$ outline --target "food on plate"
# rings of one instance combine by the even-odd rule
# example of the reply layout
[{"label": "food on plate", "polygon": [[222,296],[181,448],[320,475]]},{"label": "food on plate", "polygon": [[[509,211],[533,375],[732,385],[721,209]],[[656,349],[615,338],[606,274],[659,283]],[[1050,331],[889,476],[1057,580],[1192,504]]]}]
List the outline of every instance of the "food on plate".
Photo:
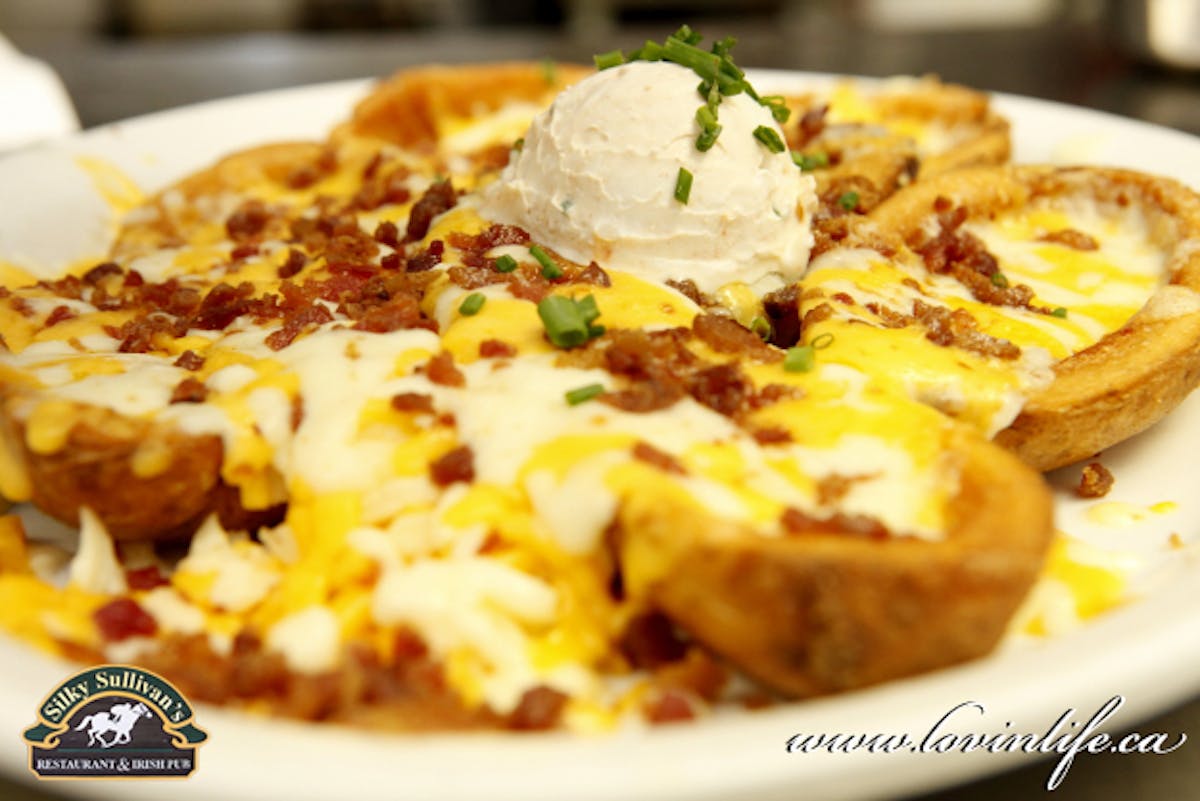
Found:
[{"label": "food on plate", "polygon": [[[161,672],[192,697],[295,717],[406,729],[479,727],[606,729],[637,713],[654,723],[691,718],[716,705],[850,690],[972,659],[995,647],[1042,570],[1053,535],[1050,492],[1037,472],[989,439],[1047,396],[1083,339],[1059,349],[1026,316],[1062,323],[1040,293],[1011,306],[981,303],[955,249],[968,233],[991,246],[1030,222],[1077,211],[1100,228],[1052,226],[1046,245],[1076,251],[1083,233],[1099,240],[1098,259],[1136,239],[1160,258],[1151,269],[1102,273],[1144,294],[1119,300],[1127,317],[1152,296],[1184,229],[1188,192],[1150,179],[1020,168],[906,170],[870,208],[839,204],[841,223],[822,227],[821,171],[786,147],[796,125],[784,96],[760,94],[729,58],[730,39],[706,47],[686,28],[662,43],[598,58],[599,72],[563,65],[513,64],[416,69],[379,84],[325,142],[271,144],[234,154],[158,193],[124,217],[109,254],[82,269],[0,292],[0,493],[79,528],[78,546],[65,549],[27,536],[18,516],[0,517],[0,627],[46,649],[83,660],[134,661]],[[975,94],[922,82],[914,96],[958,97],[991,156],[1007,151],[1006,127]],[[1124,324],[1115,310],[1088,327],[1084,307],[1069,304],[1068,320],[1096,342]],[[1109,231],[1109,203],[1075,204],[1126,180],[1126,206]],[[1013,190],[1009,206],[976,199],[977,175]],[[903,133],[907,152],[937,165],[933,140]],[[931,118],[910,98],[888,119]],[[1121,417],[1087,396],[1092,420]],[[872,157],[844,150],[837,169]],[[1187,294],[1148,302],[1178,310]],[[1068,196],[1067,212],[1040,208]],[[645,122],[617,137],[626,118]]]}]

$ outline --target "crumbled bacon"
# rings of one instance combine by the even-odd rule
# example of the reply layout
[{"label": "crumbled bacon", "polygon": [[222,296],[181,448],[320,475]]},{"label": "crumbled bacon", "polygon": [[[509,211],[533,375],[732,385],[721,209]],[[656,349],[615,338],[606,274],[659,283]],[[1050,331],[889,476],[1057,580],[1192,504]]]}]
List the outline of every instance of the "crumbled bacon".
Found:
[{"label": "crumbled bacon", "polygon": [[393,409],[403,412],[433,413],[434,409],[432,396],[426,393],[410,392],[404,392],[393,395],[390,402]]},{"label": "crumbled bacon", "polygon": [[1112,473],[1099,462],[1091,462],[1083,468],[1078,486],[1076,488],[1076,495],[1081,498],[1098,498],[1106,496],[1116,482]]},{"label": "crumbled bacon", "polygon": [[1068,228],[1044,233],[1038,237],[1039,241],[1058,244],[1080,251],[1093,251],[1098,249],[1099,245],[1096,239],[1084,232]]},{"label": "crumbled bacon", "polygon": [[643,708],[643,713],[647,720],[654,724],[660,724],[687,721],[694,719],[697,714],[691,699],[685,692],[672,688],[668,688],[652,695]]},{"label": "crumbled bacon", "polygon": [[825,118],[829,108],[827,104],[823,104],[807,110],[800,117],[794,131],[789,129],[788,144],[791,149],[802,149],[810,142],[815,139],[823,132],[825,125]]},{"label": "crumbled bacon", "polygon": [[457,202],[457,194],[448,179],[432,183],[422,196],[413,206],[406,228],[405,241],[412,242],[422,240],[427,234],[434,218],[454,207]]},{"label": "crumbled bacon", "polygon": [[225,226],[227,233],[232,240],[239,243],[253,238],[261,234],[271,220],[272,214],[262,201],[253,199],[244,202],[227,218]]},{"label": "crumbled bacon", "polygon": [[651,465],[664,472],[676,474],[686,474],[683,466],[673,455],[658,449],[646,442],[640,440],[632,447],[632,454],[635,459]]},{"label": "crumbled bacon", "polygon": [[66,305],[58,305],[48,314],[44,324],[45,329],[51,327],[61,322],[74,318],[78,315]]},{"label": "crumbled bacon", "polygon": [[295,248],[289,248],[288,255],[285,261],[277,270],[277,274],[280,279],[289,279],[295,276],[304,268],[307,263],[307,257],[302,251]]},{"label": "crumbled bacon", "polygon": [[706,308],[717,305],[715,300],[701,291],[695,282],[691,279],[670,279],[666,281],[667,286],[671,287],[685,296],[702,308]]},{"label": "crumbled bacon", "polygon": [[147,591],[170,583],[162,573],[157,565],[152,564],[136,569],[127,569],[125,573],[126,583],[131,590]]},{"label": "crumbled bacon", "polygon": [[452,355],[447,351],[442,351],[430,359],[425,366],[425,372],[430,381],[440,385],[454,387],[465,387],[465,377],[455,364]]},{"label": "crumbled bacon", "polygon": [[957,347],[984,355],[1007,359],[1017,359],[1021,353],[1020,348],[1008,340],[993,337],[979,330],[977,321],[964,309],[950,310],[944,307],[927,304],[918,299],[913,303],[913,317],[926,328],[926,339],[945,347]]},{"label": "crumbled bacon", "polygon": [[737,354],[762,362],[774,362],[781,361],[783,357],[782,352],[769,346],[755,333],[747,329],[731,318],[724,315],[704,313],[696,316],[693,321],[692,328],[695,337],[720,353]]},{"label": "crumbled bacon", "polygon": [[251,297],[255,289],[251,283],[244,282],[235,287],[223,282],[213,287],[204,297],[198,309],[189,322],[191,327],[207,330],[224,330],[235,320],[252,309]]},{"label": "crumbled bacon", "polygon": [[756,442],[761,445],[771,445],[788,443],[793,440],[791,433],[787,429],[776,426],[766,426],[757,428],[752,431],[752,435]]},{"label": "crumbled bacon", "polygon": [[201,381],[190,375],[181,381],[174,389],[169,401],[171,404],[182,403],[201,403],[207,398],[207,386]]},{"label": "crumbled bacon", "polygon": [[156,620],[131,598],[123,597],[109,602],[96,610],[92,617],[103,638],[109,642],[119,642],[135,636],[153,636],[157,630]]},{"label": "crumbled bacon", "polygon": [[174,366],[191,371],[199,370],[205,364],[205,359],[192,350],[188,349],[183,352],[174,362]]},{"label": "crumbled bacon", "polygon": [[576,274],[573,279],[575,283],[582,283],[605,287],[611,287],[611,279],[607,273],[595,261],[591,261],[584,269]]},{"label": "crumbled bacon", "polygon": [[469,446],[463,445],[451,450],[430,464],[430,473],[432,481],[438,486],[444,487],[456,482],[471,483],[475,476],[473,451]]},{"label": "crumbled bacon", "polygon": [[506,721],[508,727],[515,730],[528,731],[547,730],[556,726],[569,697],[564,693],[546,685],[539,685],[524,692],[517,706]]},{"label": "crumbled bacon", "polygon": [[683,659],[687,652],[688,643],[668,618],[661,613],[652,611],[635,616],[626,625],[617,645],[633,667],[640,669],[654,669]]},{"label": "crumbled bacon", "polygon": [[395,223],[386,220],[379,223],[374,232],[373,237],[378,243],[395,248],[400,244],[399,239],[399,230]]},{"label": "crumbled bacon", "polygon": [[114,262],[109,261],[97,264],[82,275],[82,281],[88,285],[95,286],[99,284],[106,278],[112,276],[121,275],[123,272],[122,268]]},{"label": "crumbled bacon", "polygon": [[790,348],[799,342],[801,331],[801,323],[799,313],[799,286],[795,283],[766,294],[763,298],[764,313],[771,325],[770,343],[780,348]]},{"label": "crumbled bacon", "polygon": [[315,327],[332,321],[333,317],[327,308],[321,304],[316,303],[285,314],[283,325],[266,336],[265,343],[270,349],[277,351],[288,346],[306,329]]},{"label": "crumbled bacon", "polygon": [[444,252],[444,242],[440,240],[433,240],[428,247],[408,259],[406,269],[410,272],[420,272],[429,270],[441,263]]},{"label": "crumbled bacon", "polygon": [[502,340],[496,339],[485,339],[480,342],[479,347],[479,355],[483,358],[509,358],[514,356],[518,353],[516,347]]},{"label": "crumbled bacon", "polygon": [[889,530],[877,519],[865,515],[837,512],[825,518],[814,517],[794,507],[787,507],[781,517],[781,523],[785,531],[790,535],[831,534],[851,536],[873,540],[886,540],[892,536]]}]

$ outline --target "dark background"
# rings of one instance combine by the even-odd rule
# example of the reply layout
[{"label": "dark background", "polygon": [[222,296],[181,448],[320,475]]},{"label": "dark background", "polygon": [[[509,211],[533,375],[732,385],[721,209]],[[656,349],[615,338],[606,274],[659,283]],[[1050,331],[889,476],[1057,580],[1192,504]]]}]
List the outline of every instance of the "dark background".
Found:
[{"label": "dark background", "polygon": [[[210,98],[324,81],[384,75],[403,66],[426,63],[548,58],[589,62],[593,53],[661,38],[685,20],[709,36],[737,35],[739,63],[750,66],[871,75],[933,73],[977,88],[1028,95],[1105,110],[1200,134],[1200,73],[1165,62],[1138,39],[1137,15],[1143,3],[1121,0],[706,0],[509,0],[503,3],[457,0],[0,0],[0,31],[25,52],[50,64],[64,81],[85,127]],[[1138,727],[1141,731],[1186,732],[1195,740],[1169,756],[1080,756],[1055,798],[1062,800],[1200,799],[1200,700]],[[929,797],[925,800],[1041,798],[1051,765],[1040,764]],[[0,798],[40,801],[54,797],[47,784],[32,789],[0,779]],[[1200,0],[1193,3],[1194,40],[1200,49]]]}]

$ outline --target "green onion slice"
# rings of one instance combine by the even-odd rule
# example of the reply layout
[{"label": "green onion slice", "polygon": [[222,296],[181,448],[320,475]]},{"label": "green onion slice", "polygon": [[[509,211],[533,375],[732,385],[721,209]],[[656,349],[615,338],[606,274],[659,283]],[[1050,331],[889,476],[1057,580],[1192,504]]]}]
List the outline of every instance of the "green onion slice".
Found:
[{"label": "green onion slice", "polygon": [[815,367],[815,350],[812,345],[803,345],[789,348],[786,352],[783,364],[783,369],[788,372],[809,372]]},{"label": "green onion slice", "polygon": [[998,288],[1004,289],[1010,286],[1008,279],[1002,272],[998,271],[992,274],[991,279],[992,284]]},{"label": "green onion slice", "polygon": [[777,131],[767,126],[763,125],[757,127],[753,133],[754,137],[768,149],[771,153],[781,153],[787,148]]},{"label": "green onion slice", "polygon": [[516,270],[518,266],[517,261],[510,255],[505,254],[496,258],[494,262],[494,267],[497,272],[504,273],[510,273]]},{"label": "green onion slice", "polygon": [[538,245],[531,245],[529,251],[533,257],[542,267],[541,273],[543,277],[552,280],[562,277],[563,272],[560,266]]},{"label": "green onion slice", "polygon": [[1059,318],[1066,319],[1068,312],[1066,308],[1061,306],[1055,308],[1051,311],[1051,315]]},{"label": "green onion slice", "polygon": [[578,300],[559,295],[549,295],[537,304],[537,311],[550,341],[559,348],[575,348],[604,332],[603,326],[593,324],[600,314],[594,298],[590,295]]},{"label": "green onion slice", "polygon": [[572,406],[578,405],[593,399],[597,397],[605,392],[605,387],[601,384],[597,383],[570,390],[565,393],[565,398],[567,403]]},{"label": "green onion slice", "polygon": [[674,191],[674,198],[679,202],[686,205],[689,199],[693,181],[693,174],[685,168],[680,167],[677,176]]},{"label": "green onion slice", "polygon": [[598,70],[603,70],[618,66],[626,62],[623,53],[619,50],[615,50],[593,56],[595,65]]},{"label": "green onion slice", "polygon": [[472,316],[478,313],[486,302],[486,296],[478,292],[474,292],[466,296],[458,308],[461,315],[468,316]]},{"label": "green onion slice", "polygon": [[848,191],[840,196],[837,201],[838,205],[844,210],[848,212],[853,211],[857,208],[860,198],[859,194],[854,191]]}]

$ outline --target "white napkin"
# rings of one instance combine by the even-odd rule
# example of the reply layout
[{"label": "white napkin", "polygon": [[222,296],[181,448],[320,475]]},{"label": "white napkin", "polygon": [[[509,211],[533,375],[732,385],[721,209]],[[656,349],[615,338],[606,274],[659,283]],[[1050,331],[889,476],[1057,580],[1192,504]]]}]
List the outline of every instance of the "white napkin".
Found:
[{"label": "white napkin", "polygon": [[68,95],[56,74],[44,63],[22,55],[4,37],[0,35],[0,152],[78,130],[79,122]]}]

